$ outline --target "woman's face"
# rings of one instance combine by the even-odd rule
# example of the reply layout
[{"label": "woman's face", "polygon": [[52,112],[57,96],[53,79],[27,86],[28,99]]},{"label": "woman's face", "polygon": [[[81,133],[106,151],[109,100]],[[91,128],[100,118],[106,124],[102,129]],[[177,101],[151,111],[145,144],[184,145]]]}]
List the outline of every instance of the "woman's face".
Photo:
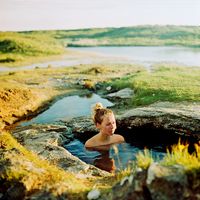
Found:
[{"label": "woman's face", "polygon": [[116,122],[115,117],[113,113],[108,113],[110,114],[105,115],[101,124],[98,124],[97,128],[99,128],[101,133],[109,136],[112,135],[113,135],[114,131],[115,133],[116,127]]}]

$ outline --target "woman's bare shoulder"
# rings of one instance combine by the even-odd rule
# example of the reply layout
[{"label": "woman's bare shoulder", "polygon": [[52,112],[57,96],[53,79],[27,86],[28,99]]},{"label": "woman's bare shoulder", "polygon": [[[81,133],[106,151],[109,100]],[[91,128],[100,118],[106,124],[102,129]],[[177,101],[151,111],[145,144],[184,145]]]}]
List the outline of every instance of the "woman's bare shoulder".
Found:
[{"label": "woman's bare shoulder", "polygon": [[125,140],[123,136],[119,134],[114,134],[115,138],[115,141],[118,142],[125,142]]},{"label": "woman's bare shoulder", "polygon": [[96,146],[96,135],[86,141],[85,143],[85,147],[92,147]]}]

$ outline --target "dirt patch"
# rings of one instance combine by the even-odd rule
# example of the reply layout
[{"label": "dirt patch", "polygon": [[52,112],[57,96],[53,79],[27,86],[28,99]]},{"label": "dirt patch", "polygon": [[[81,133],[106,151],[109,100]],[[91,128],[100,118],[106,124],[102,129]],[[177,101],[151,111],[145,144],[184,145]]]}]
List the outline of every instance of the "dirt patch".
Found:
[{"label": "dirt patch", "polygon": [[24,88],[23,89],[15,88],[4,88],[0,90],[0,128],[2,128],[6,125],[8,125],[12,124],[17,121],[21,118],[25,117],[28,113],[36,111],[41,101],[43,102],[49,98],[48,95],[45,94],[38,91]]}]

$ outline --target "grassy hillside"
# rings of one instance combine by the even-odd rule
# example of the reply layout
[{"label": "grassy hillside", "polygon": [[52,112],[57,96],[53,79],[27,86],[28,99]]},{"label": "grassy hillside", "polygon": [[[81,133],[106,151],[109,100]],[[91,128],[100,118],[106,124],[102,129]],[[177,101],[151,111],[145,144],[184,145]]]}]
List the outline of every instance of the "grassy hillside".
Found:
[{"label": "grassy hillside", "polygon": [[90,29],[60,31],[56,31],[52,34],[58,39],[62,39],[69,46],[99,46],[97,45],[104,46],[124,45],[131,46],[145,46],[176,45],[194,47],[200,47],[200,27],[190,26],[136,26],[132,27],[112,28]]},{"label": "grassy hillside", "polygon": [[30,34],[32,33],[26,34],[22,33],[10,32],[0,32],[0,63],[10,63],[23,61],[32,58],[38,57],[42,57],[60,54],[64,52],[64,49],[62,45],[56,40],[52,37],[48,36],[48,34]]}]

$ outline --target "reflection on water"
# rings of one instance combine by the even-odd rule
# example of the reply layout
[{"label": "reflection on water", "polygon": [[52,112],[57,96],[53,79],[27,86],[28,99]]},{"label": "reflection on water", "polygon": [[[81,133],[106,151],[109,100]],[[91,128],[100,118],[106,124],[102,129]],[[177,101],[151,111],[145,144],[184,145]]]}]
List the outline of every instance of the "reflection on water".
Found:
[{"label": "reflection on water", "polygon": [[[121,170],[127,168],[131,161],[132,161],[136,159],[135,155],[140,151],[143,149],[133,146],[129,143],[123,143],[111,145],[102,146],[97,148],[90,149],[86,149],[84,145],[81,141],[77,139],[65,145],[65,148],[75,156],[76,156],[85,162],[94,165],[99,168],[105,170],[109,172],[113,172]],[[154,160],[158,160],[162,159],[165,154],[162,150],[160,151],[154,150],[156,149],[151,149],[152,156]]]},{"label": "reflection on water", "polygon": [[35,123],[51,123],[56,121],[70,119],[74,117],[87,116],[89,116],[91,112],[91,108],[96,102],[100,102],[104,105],[102,106],[108,107],[113,105],[113,103],[112,103],[106,99],[104,99],[99,96],[95,94],[92,94],[88,96],[80,96],[76,95],[74,96],[69,96],[57,101],[56,103],[52,105],[49,109],[39,115],[35,118],[27,122],[22,123],[21,125],[23,126]]},{"label": "reflection on water", "polygon": [[94,161],[94,166],[95,166],[103,170],[107,171],[111,173],[115,172],[116,168],[115,161],[111,156],[110,158],[109,151],[110,150],[105,151],[107,150],[103,151],[101,151],[101,155],[97,158]]},{"label": "reflection on water", "polygon": [[118,149],[115,144],[112,144],[108,145],[104,145],[96,147],[88,148],[86,148],[86,150],[91,151],[96,151],[100,154],[93,159],[93,165],[103,170],[107,171],[111,173],[115,172],[117,170],[115,169],[119,169],[119,167],[117,168],[116,165],[116,160],[110,154],[110,150],[113,148],[118,159],[118,164],[120,164],[120,170],[121,168],[122,170],[122,166],[120,160],[118,156]]}]

